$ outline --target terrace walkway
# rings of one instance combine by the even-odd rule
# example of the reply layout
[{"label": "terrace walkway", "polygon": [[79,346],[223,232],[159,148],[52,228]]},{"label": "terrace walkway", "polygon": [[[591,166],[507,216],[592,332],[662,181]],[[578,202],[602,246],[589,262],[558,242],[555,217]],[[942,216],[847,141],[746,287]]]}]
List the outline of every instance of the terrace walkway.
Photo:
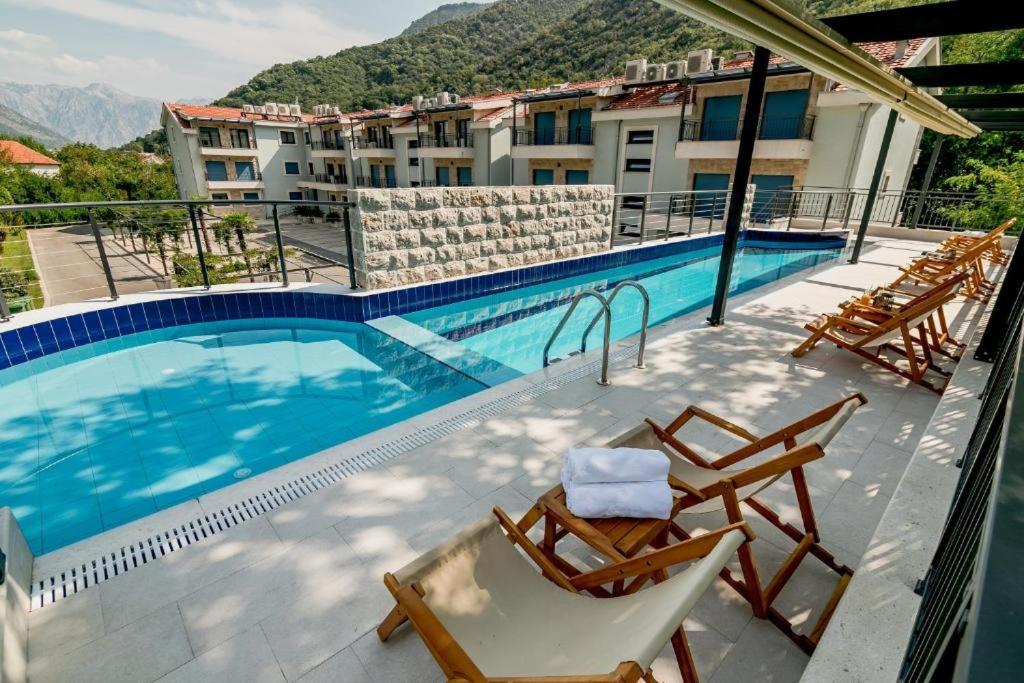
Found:
[{"label": "terrace walkway", "polygon": [[[922,244],[880,239],[855,267],[840,261],[736,298],[723,328],[703,327],[704,310],[655,329],[647,352],[647,370],[634,370],[626,360],[612,368],[612,387],[599,387],[589,375],[480,424],[419,448],[173,554],[30,614],[30,675],[34,683],[54,681],[329,681],[395,683],[441,680],[440,673],[415,634],[406,628],[382,645],[372,630],[391,605],[380,577],[500,504],[514,517],[522,514],[537,496],[557,481],[562,452],[573,444],[601,444],[648,416],[664,421],[695,402],[762,433],[860,389],[870,398],[830,446],[826,458],[807,468],[824,543],[846,563],[856,566],[938,401],[936,396],[826,345],[797,360],[787,353],[802,338],[801,323],[867,286],[892,280],[898,265],[928,247]],[[767,622],[752,618],[749,607],[719,579],[698,604],[686,626],[703,682],[798,681],[809,658]],[[799,623],[812,623],[832,590],[834,576],[812,561],[803,564],[775,605]],[[755,524],[758,559],[772,566],[784,557],[775,528]],[[798,511],[785,479],[764,495],[791,519]],[[971,303],[950,309],[953,328],[976,322],[981,307]],[[654,667],[659,681],[679,680],[670,648]],[[444,408],[411,421],[418,429],[450,413]],[[198,505],[222,506],[234,493],[227,489]],[[723,446],[718,436],[698,435],[708,447]],[[708,517],[701,525],[716,527],[722,520]],[[463,401],[486,401],[488,392]]]}]

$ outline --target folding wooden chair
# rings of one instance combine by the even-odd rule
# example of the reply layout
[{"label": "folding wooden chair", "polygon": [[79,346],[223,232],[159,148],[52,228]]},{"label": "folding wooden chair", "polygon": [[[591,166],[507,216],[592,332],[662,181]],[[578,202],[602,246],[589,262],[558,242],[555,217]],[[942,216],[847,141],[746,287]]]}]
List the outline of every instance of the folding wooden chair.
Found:
[{"label": "folding wooden chair", "polygon": [[925,289],[941,284],[960,273],[966,273],[968,277],[964,282],[965,296],[981,301],[987,301],[995,286],[986,278],[982,257],[1002,235],[990,234],[980,239],[968,248],[961,251],[937,252],[915,260],[910,266],[900,267],[901,274],[891,283],[890,288],[913,295],[920,294]]},{"label": "folding wooden chair", "polygon": [[938,251],[946,251],[961,252],[975,245],[981,240],[994,237],[999,237],[991,240],[991,245],[988,251],[984,252],[983,257],[995,263],[1004,265],[1008,262],[1008,258],[1002,247],[1002,238],[1010,227],[1014,227],[1017,218],[1011,218],[990,231],[986,232],[974,231],[959,233],[955,234],[948,239],[944,241]]},{"label": "folding wooden chair", "polygon": [[[494,508],[495,518],[484,518],[400,570],[385,575],[384,582],[397,604],[376,631],[383,642],[407,620],[416,630],[449,681],[543,683],[657,683],[649,668],[669,639],[684,638],[680,624],[738,548],[754,536],[746,524],[740,523],[633,558],[566,579],[501,509]],[[624,578],[649,576],[653,571],[661,582],[634,594],[602,599],[579,594],[584,589]],[[694,563],[669,579],[665,571],[668,567],[690,561]]]},{"label": "folding wooden chair", "polygon": [[[678,522],[688,515],[724,510],[730,524],[745,522],[742,503],[780,530],[797,545],[766,585],[761,582],[751,543],[737,548],[742,578],[737,578],[726,568],[720,576],[749,601],[756,617],[768,619],[809,654],[815,648],[853,573],[851,568],[841,564],[822,546],[803,467],[825,455],[824,449],[858,408],[867,401],[859,392],[761,438],[757,437],[744,428],[695,406],[689,407],[664,428],[650,420],[609,443],[610,447],[656,448],[671,457],[670,484],[683,493],[685,505],[670,528],[675,538],[688,538],[689,534]],[[772,605],[808,553],[839,574],[840,579],[818,621],[808,634],[796,633],[792,623]],[[750,443],[715,460],[708,460],[680,439],[678,432],[693,419],[700,419]],[[801,516],[803,530],[783,521],[777,513],[754,496],[788,474],[791,478]],[[765,461],[738,469],[726,469],[743,463],[779,445],[786,451]]]},{"label": "folding wooden chair", "polygon": [[[942,393],[951,373],[934,363],[932,344],[928,340],[927,321],[944,305],[955,298],[962,282],[956,282],[950,287],[938,288],[912,305],[888,316],[870,314],[864,315],[852,309],[849,316],[825,314],[804,327],[812,334],[791,352],[793,356],[800,357],[822,340],[830,342],[886,369],[938,393]],[[904,357],[908,366],[906,370],[883,355],[883,351],[890,351]],[[940,384],[933,383],[927,376],[928,370],[946,379]],[[949,277],[963,279],[966,275],[960,272]],[[923,356],[916,355],[918,346]]]}]

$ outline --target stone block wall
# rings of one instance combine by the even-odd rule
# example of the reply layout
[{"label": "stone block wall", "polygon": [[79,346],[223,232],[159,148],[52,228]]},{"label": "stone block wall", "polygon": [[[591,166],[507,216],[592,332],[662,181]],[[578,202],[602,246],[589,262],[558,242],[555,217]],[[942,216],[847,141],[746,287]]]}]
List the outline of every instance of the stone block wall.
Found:
[{"label": "stone block wall", "polygon": [[608,248],[612,231],[613,187],[609,185],[583,185],[577,186],[362,189],[349,192],[355,205],[352,227],[357,285],[367,289],[379,289],[443,279],[594,253]]}]

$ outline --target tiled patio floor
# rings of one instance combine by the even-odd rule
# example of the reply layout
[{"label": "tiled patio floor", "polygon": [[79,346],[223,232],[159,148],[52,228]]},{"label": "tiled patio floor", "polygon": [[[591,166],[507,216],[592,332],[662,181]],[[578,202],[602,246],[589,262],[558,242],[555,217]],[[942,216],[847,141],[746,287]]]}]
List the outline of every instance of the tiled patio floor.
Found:
[{"label": "tiled patio floor", "polygon": [[[825,345],[798,360],[789,355],[806,320],[867,286],[892,280],[896,268],[927,245],[881,240],[853,267],[843,261],[737,300],[724,327],[702,327],[703,312],[660,327],[648,347],[646,371],[619,362],[612,370],[612,387],[598,387],[591,376],[489,420],[479,427],[436,441],[193,546],[30,614],[30,672],[32,681],[330,681],[396,683],[441,680],[439,671],[413,632],[406,627],[383,645],[372,631],[391,605],[380,578],[499,504],[515,518],[557,480],[562,451],[575,443],[601,444],[647,416],[666,421],[692,402],[763,433],[858,390],[870,398],[829,447],[826,458],[807,467],[824,544],[855,567],[938,401],[937,396]],[[797,681],[808,657],[767,622],[752,618],[747,605],[719,579],[698,604],[686,625],[702,681]],[[808,629],[831,592],[835,576],[809,558],[775,605]],[[774,528],[754,523],[762,576],[772,572],[789,549],[785,539]],[[762,496],[790,519],[797,513],[792,491],[783,479]],[[679,680],[669,648],[654,666],[659,681]],[[954,329],[980,310],[975,304],[950,309]],[[727,446],[716,434],[690,432],[709,449]],[[722,519],[706,516],[694,525],[716,527]]]}]

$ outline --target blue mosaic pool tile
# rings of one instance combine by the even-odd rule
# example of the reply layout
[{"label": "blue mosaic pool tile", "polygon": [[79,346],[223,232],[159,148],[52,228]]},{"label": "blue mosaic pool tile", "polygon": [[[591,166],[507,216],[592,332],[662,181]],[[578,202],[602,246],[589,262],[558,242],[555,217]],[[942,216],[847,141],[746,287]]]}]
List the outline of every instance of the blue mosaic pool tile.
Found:
[{"label": "blue mosaic pool tile", "polygon": [[213,321],[216,320],[213,302],[213,297],[203,296],[198,298],[198,303],[201,313],[201,319],[205,322]]},{"label": "blue mosaic pool tile", "polygon": [[126,307],[128,314],[131,319],[132,326],[135,332],[143,332],[149,330],[149,325],[145,314],[143,304],[137,303]]},{"label": "blue mosaic pool tile", "polygon": [[193,322],[189,315],[185,300],[181,299],[174,299],[170,301],[175,320],[178,325],[189,324]]},{"label": "blue mosaic pool tile", "polygon": [[106,335],[104,334],[98,313],[94,311],[90,311],[82,314],[83,321],[85,325],[87,332],[91,342],[97,342],[106,339]]},{"label": "blue mosaic pool tile", "polygon": [[295,297],[292,292],[282,293],[281,298],[283,302],[282,310],[285,317],[296,317]]},{"label": "blue mosaic pool tile", "polygon": [[175,326],[179,324],[175,317],[171,300],[167,299],[158,300],[158,308],[160,315],[165,327]]},{"label": "blue mosaic pool tile", "polygon": [[153,330],[160,329],[168,325],[163,322],[159,307],[158,302],[154,301],[147,301],[142,304],[148,327]]},{"label": "blue mosaic pool tile", "polygon": [[117,327],[119,335],[124,335],[131,334],[135,332],[134,328],[132,324],[132,320],[127,307],[123,306],[119,306],[112,309]]},{"label": "blue mosaic pool tile", "polygon": [[51,321],[51,326],[53,330],[59,350],[69,350],[73,348],[77,345],[74,340],[69,323],[67,318],[59,318]]},{"label": "blue mosaic pool tile", "polygon": [[106,339],[111,339],[119,337],[120,333],[114,313],[112,309],[99,309],[98,314],[103,332]]},{"label": "blue mosaic pool tile", "polygon": [[212,320],[224,320],[228,319],[228,312],[226,299],[227,297],[223,295],[215,295],[209,297],[212,305]]},{"label": "blue mosaic pool tile", "polygon": [[17,333],[26,358],[30,360],[40,357],[44,355],[38,338],[36,334],[35,325],[18,329]]},{"label": "blue mosaic pool tile", "polygon": [[12,365],[24,362],[27,360],[18,335],[17,330],[13,330],[0,334],[0,344],[2,344],[4,350],[4,354]]},{"label": "blue mosaic pool tile", "polygon": [[199,297],[190,297],[184,300],[190,321],[193,323],[203,322],[203,315]]},{"label": "blue mosaic pool tile", "polygon": [[58,352],[60,349],[56,336],[49,321],[33,325],[43,356]]}]

